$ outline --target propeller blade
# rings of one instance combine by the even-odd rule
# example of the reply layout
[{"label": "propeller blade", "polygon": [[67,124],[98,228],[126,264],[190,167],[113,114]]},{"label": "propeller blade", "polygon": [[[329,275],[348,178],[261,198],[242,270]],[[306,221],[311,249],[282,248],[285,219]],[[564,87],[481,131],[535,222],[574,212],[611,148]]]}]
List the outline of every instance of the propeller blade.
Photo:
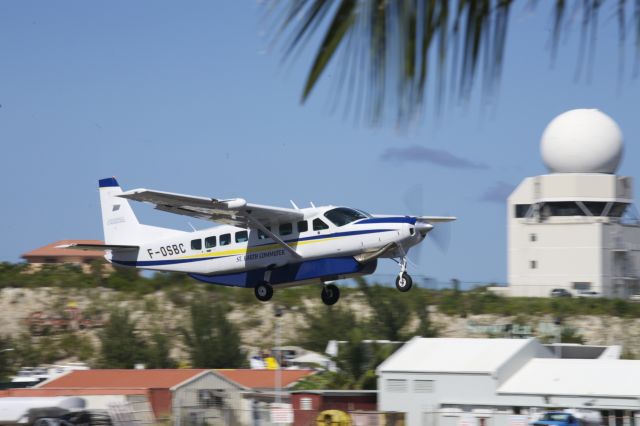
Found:
[{"label": "propeller blade", "polygon": [[424,185],[421,183],[417,183],[408,189],[404,196],[404,203],[406,207],[408,212],[412,215],[417,216],[424,214]]},{"label": "propeller blade", "polygon": [[[416,216],[421,216],[424,212],[424,185],[421,183],[416,183],[408,189],[404,196],[404,203],[409,214]],[[408,259],[413,265],[418,266],[420,265],[420,259],[422,248],[422,244],[418,244],[410,249],[407,255]]]},{"label": "propeller blade", "polygon": [[422,249],[422,244],[419,244],[411,248],[407,254],[408,260],[415,266],[420,266],[421,253]]},{"label": "propeller blade", "polygon": [[438,223],[434,228],[428,235],[432,238],[437,247],[445,254],[448,250],[451,238],[451,222],[444,222],[442,223]]}]

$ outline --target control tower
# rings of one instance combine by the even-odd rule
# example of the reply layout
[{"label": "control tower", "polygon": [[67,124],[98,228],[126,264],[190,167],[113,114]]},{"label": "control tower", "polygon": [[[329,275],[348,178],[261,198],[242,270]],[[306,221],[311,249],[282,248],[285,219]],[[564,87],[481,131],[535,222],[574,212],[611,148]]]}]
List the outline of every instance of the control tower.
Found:
[{"label": "control tower", "polygon": [[633,205],[632,178],[615,174],[623,155],[623,139],[621,130],[609,116],[595,109],[576,109],[561,114],[550,122],[541,138],[541,154],[549,174],[525,178],[509,197],[507,205],[508,271],[509,295],[547,297],[554,288],[563,288],[575,294],[581,291],[594,291],[605,297],[627,297],[640,292],[640,223]]}]

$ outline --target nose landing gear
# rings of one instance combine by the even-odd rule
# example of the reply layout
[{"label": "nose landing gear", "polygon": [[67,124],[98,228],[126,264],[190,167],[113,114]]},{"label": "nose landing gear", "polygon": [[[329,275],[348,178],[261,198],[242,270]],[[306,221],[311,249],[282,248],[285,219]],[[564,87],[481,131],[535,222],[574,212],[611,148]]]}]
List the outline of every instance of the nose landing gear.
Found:
[{"label": "nose landing gear", "polygon": [[406,272],[407,266],[407,260],[406,256],[402,256],[399,262],[400,268],[400,272],[395,282],[396,288],[401,292],[406,292],[410,290],[412,286],[412,279],[410,275]]}]

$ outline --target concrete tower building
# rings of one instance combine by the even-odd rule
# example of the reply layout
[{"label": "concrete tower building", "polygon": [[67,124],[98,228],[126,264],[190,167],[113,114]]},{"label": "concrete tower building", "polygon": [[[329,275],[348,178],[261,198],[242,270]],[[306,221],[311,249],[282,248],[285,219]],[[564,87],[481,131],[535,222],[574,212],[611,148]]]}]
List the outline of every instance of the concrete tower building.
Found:
[{"label": "concrete tower building", "polygon": [[508,268],[509,295],[548,297],[553,288],[564,288],[575,294],[582,290],[594,291],[606,297],[627,297],[640,292],[640,227],[633,204],[632,178],[615,175],[623,153],[623,138],[619,126],[608,116],[596,109],[579,109],[566,112],[553,119],[542,134],[541,153],[549,174],[525,178],[509,197],[507,202]]}]

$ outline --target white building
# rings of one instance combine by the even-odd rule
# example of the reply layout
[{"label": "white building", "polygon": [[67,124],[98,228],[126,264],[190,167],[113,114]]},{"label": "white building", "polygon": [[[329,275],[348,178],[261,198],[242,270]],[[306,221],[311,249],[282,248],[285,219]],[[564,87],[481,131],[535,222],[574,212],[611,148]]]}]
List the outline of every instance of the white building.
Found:
[{"label": "white building", "polygon": [[640,291],[640,225],[634,217],[632,178],[614,175],[623,153],[622,133],[614,121],[598,110],[573,110],[556,117],[547,127],[541,139],[541,154],[550,174],[525,178],[509,197],[507,205],[508,263],[509,296],[548,296],[553,288],[563,288],[573,293],[582,290],[594,291],[606,297],[627,297]]},{"label": "white building", "polygon": [[461,339],[421,338],[415,337],[378,367],[378,410],[404,412],[407,426],[469,424],[478,426],[489,425],[527,424],[538,413],[553,409],[572,409],[607,418],[612,417],[629,420],[640,412],[640,361],[612,359],[611,354],[616,353],[618,348],[597,348],[572,345],[562,353],[562,358],[555,358],[555,352],[544,346],[535,339]]}]

